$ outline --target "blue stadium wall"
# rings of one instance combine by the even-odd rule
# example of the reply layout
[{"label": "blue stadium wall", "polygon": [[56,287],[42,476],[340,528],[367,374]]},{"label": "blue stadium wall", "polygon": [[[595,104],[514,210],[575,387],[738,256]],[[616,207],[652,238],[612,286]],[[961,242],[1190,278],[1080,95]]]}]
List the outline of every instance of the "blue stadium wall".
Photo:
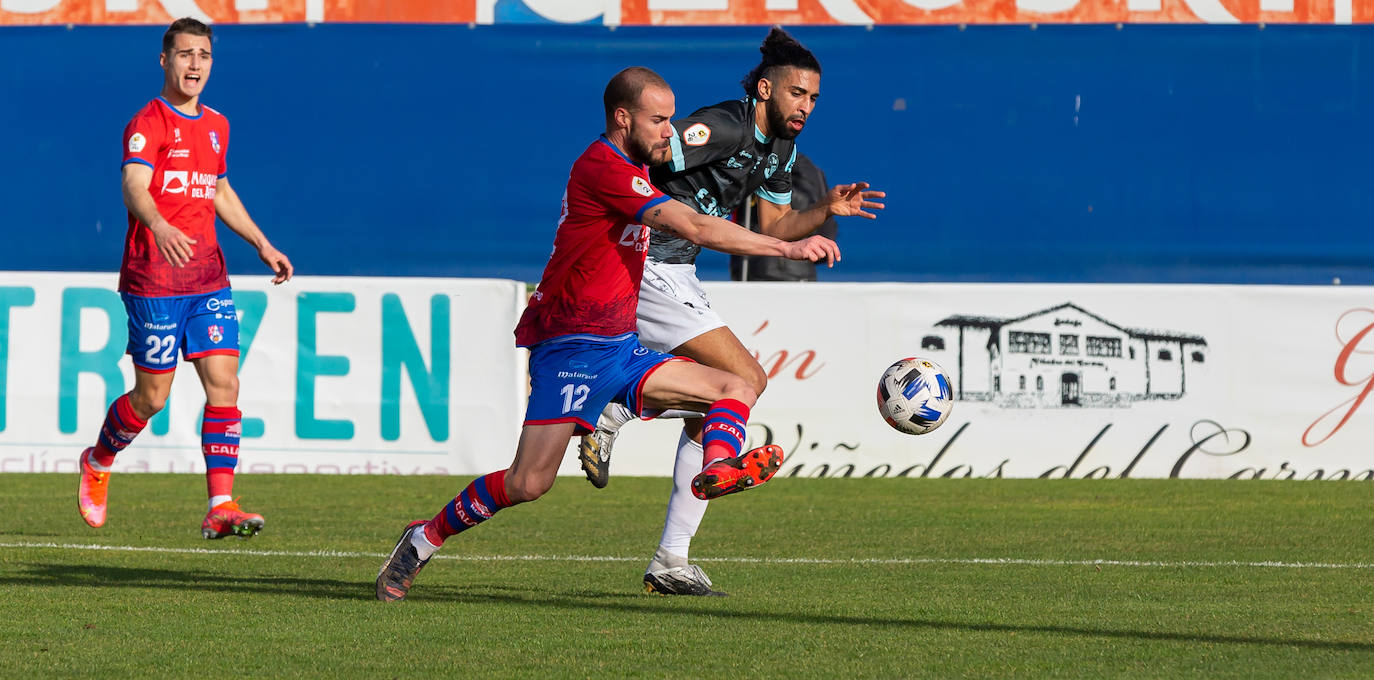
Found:
[{"label": "blue stadium wall", "polygon": [[[837,182],[863,179],[890,193],[879,221],[842,220],[843,264],[822,276],[828,280],[1117,282],[1374,283],[1374,231],[1369,224],[1374,158],[1374,28],[1310,26],[1126,26],[796,28],[794,32],[825,64],[821,103],[799,144]],[[303,273],[337,275],[475,276],[537,280],[547,256],[569,164],[602,129],[600,94],[607,78],[626,64],[653,66],[676,87],[679,113],[740,95],[739,79],[755,64],[764,28],[607,28],[599,26],[388,26],[337,25],[217,27],[216,62],[205,100],[231,119],[230,178],[256,218]],[[0,183],[6,239],[0,270],[110,271],[117,267],[125,225],[118,178],[121,127],[160,88],[159,27],[0,28],[0,122],[8,166]],[[253,252],[222,230],[233,273],[262,272]],[[703,278],[727,278],[723,256],[702,262]]]}]

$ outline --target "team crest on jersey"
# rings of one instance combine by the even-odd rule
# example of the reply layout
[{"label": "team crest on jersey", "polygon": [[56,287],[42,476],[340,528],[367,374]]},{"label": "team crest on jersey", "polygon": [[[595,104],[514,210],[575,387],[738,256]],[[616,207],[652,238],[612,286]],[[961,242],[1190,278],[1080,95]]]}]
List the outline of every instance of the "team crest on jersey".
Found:
[{"label": "team crest on jersey", "polygon": [[132,153],[139,153],[145,148],[147,140],[141,133],[136,132],[128,139],[128,150]]},{"label": "team crest on jersey", "polygon": [[653,193],[653,188],[642,178],[636,175],[632,180],[632,187],[634,191],[644,196],[651,196]]},{"label": "team crest on jersey", "polygon": [[223,338],[223,327],[219,325],[211,325],[208,329],[208,335],[211,342],[218,344]]},{"label": "team crest on jersey", "polygon": [[211,130],[209,133],[210,138],[212,147],[215,153],[220,153],[220,146],[218,138],[216,131]]},{"label": "team crest on jersey", "polygon": [[764,173],[766,178],[771,178],[771,177],[777,169],[779,162],[778,156],[774,153],[770,153],[767,159],[767,165]]},{"label": "team crest on jersey", "polygon": [[706,144],[709,140],[711,133],[710,128],[704,124],[700,123],[696,123],[683,132],[683,143],[689,146],[701,146]]}]

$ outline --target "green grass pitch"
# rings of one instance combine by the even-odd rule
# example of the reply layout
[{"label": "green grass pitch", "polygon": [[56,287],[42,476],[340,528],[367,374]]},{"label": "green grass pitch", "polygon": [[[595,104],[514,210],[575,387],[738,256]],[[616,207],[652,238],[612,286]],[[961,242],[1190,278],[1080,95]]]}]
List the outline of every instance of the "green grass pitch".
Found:
[{"label": "green grass pitch", "polygon": [[107,526],[91,530],[77,517],[75,475],[0,474],[0,675],[7,677],[331,677],[598,678],[602,677],[1027,678],[1374,678],[1374,495],[1366,482],[780,479],[753,491],[714,501],[692,552],[729,598],[663,598],[642,593],[641,572],[658,539],[669,480],[615,477],[599,492],[579,478],[562,478],[544,500],[512,509],[450,541],[420,576],[406,602],[386,604],[373,600],[375,572],[407,520],[430,516],[470,480],[458,477],[239,476],[243,507],[266,515],[267,528],[254,539],[201,540],[204,480],[198,476],[114,474]]}]

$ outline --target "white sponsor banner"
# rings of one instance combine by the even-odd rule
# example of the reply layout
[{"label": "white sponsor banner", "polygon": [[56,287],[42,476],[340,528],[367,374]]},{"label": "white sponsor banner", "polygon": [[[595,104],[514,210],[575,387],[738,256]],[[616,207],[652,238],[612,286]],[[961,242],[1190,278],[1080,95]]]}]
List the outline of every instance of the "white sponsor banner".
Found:
[{"label": "white sponsor banner", "polygon": [[[1374,289],[1344,287],[944,284],[706,284],[714,305],[771,377],[750,421],[750,446],[771,440],[787,449],[783,476],[1151,477],[1301,479],[1369,479],[1374,473],[1374,406],[1363,403],[1374,385]],[[240,471],[473,475],[506,468],[513,454],[526,397],[526,352],[513,347],[512,330],[524,302],[524,284],[512,281],[384,278],[299,278],[276,288],[264,277],[235,277],[235,305],[243,335],[240,404],[245,416]],[[94,441],[109,401],[133,386],[125,317],[112,274],[0,273],[0,471],[75,471],[76,454]],[[920,437],[888,428],[876,412],[876,380],[891,362],[908,356],[924,356],[943,366],[956,390],[954,413],[940,429]],[[193,370],[180,370],[167,408],[119,459],[120,471],[203,471],[198,426],[204,396]],[[676,420],[627,424],[615,446],[611,475],[669,476],[680,428]],[[581,477],[572,454],[559,472]]]},{"label": "white sponsor banner", "polygon": [[[370,474],[471,473],[507,466],[515,445],[526,392],[525,351],[514,348],[512,330],[524,302],[524,283],[499,280],[299,277],[275,287],[266,276],[233,278],[234,308],[214,311],[238,316],[241,329],[240,407],[244,414],[240,472],[310,472]],[[126,317],[113,274],[0,273],[0,395],[0,471],[75,471],[78,452],[94,443],[110,401],[133,386]],[[116,471],[203,472],[199,427],[204,394],[192,366],[182,362],[167,406],[119,457]]]},{"label": "white sponsor banner", "polygon": [[[772,439],[789,454],[780,474],[805,476],[1144,477],[1305,479],[1370,478],[1374,473],[1374,404],[1363,404],[1374,378],[1374,288],[1177,285],[840,284],[706,284],[712,303],[745,345],[758,356],[772,379],[751,417],[750,446]],[[911,356],[928,357],[943,366],[957,391],[953,414],[941,428],[922,436],[901,435],[878,417],[875,397],[878,378],[892,361]],[[672,423],[628,424],[615,446],[611,474],[669,475],[678,428]]]}]

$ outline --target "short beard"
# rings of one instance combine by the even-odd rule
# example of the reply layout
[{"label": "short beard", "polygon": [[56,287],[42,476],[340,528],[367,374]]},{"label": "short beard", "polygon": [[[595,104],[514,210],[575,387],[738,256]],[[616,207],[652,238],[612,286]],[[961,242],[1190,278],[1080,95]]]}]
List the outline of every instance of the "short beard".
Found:
[{"label": "short beard", "polygon": [[667,158],[660,162],[655,156],[655,150],[653,146],[640,140],[636,137],[634,128],[627,129],[626,147],[626,151],[631,160],[637,163],[648,166],[655,166],[667,161]]},{"label": "short beard", "polygon": [[627,140],[627,154],[634,162],[644,165],[654,165],[653,158],[653,150],[649,145],[631,136]]},{"label": "short beard", "polygon": [[792,140],[798,135],[800,131],[794,133],[787,124],[788,120],[786,114],[773,104],[776,100],[770,99],[765,103],[766,115],[773,136],[786,140]]}]

